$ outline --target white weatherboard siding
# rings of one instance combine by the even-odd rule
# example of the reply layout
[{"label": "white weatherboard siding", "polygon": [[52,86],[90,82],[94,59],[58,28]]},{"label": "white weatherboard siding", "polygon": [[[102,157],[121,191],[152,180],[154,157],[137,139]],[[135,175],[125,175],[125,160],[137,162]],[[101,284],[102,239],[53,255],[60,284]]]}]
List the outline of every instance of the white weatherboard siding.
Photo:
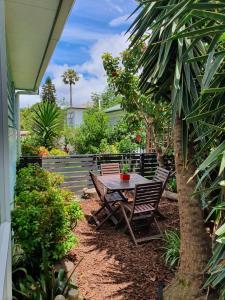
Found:
[{"label": "white weatherboard siding", "polygon": [[[75,0],[0,0],[0,300],[12,300],[11,239],[11,234],[10,211],[13,204],[16,173],[17,146],[18,142],[17,138],[18,118],[19,111],[18,108],[19,97],[15,98],[15,92],[14,87],[17,89],[24,89],[28,92],[38,89],[41,80],[57,42],[63,29],[67,17]],[[6,52],[6,38],[7,40],[7,55]]]},{"label": "white weatherboard siding", "polygon": [[5,0],[0,0],[0,300],[12,300],[11,268],[11,237],[10,214],[10,199],[9,176],[9,143],[8,118],[8,110],[7,87],[7,63],[6,52],[5,29]]},{"label": "white weatherboard siding", "polygon": [[85,109],[78,108],[74,108],[72,109],[68,109],[67,114],[67,125],[72,127],[72,126],[76,127],[80,127],[80,126],[83,122],[83,116]]}]

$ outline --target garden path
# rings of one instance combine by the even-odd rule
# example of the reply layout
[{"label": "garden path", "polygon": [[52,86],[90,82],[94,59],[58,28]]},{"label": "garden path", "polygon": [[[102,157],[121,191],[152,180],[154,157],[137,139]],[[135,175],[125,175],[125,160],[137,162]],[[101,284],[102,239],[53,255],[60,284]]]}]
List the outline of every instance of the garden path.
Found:
[{"label": "garden path", "polygon": [[[162,248],[164,243],[160,240],[153,240],[152,242],[135,247],[131,241],[129,236],[114,228],[109,224],[104,225],[101,230],[97,231],[94,225],[89,225],[85,219],[77,224],[75,232],[79,239],[79,245],[68,255],[68,259],[74,262],[78,261],[83,258],[76,271],[78,284],[81,292],[86,300],[105,300],[109,299],[120,300],[147,300],[156,299],[157,289],[161,280],[167,284],[173,276],[173,272],[165,267]],[[177,228],[179,223],[177,203],[164,199],[160,205],[160,209],[167,218],[159,221],[162,229],[169,228]],[[81,202],[86,218],[90,215],[91,211],[98,209],[98,202],[95,200],[85,200]]]}]

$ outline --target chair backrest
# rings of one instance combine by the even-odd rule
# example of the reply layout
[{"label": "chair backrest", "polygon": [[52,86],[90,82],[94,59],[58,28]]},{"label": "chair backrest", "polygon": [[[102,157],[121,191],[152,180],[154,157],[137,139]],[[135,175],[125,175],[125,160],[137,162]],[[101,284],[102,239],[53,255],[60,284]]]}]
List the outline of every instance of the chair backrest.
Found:
[{"label": "chair backrest", "polygon": [[106,164],[101,164],[101,175],[119,174],[120,172],[120,167],[119,163],[104,163]]},{"label": "chair backrest", "polygon": [[152,208],[157,209],[161,197],[162,189],[162,182],[160,181],[151,182],[153,181],[144,184],[140,184],[136,185],[135,189],[134,208],[139,205],[143,205],[150,204]]},{"label": "chair backrest", "polygon": [[99,197],[101,201],[104,201],[105,191],[104,185],[98,180],[97,175],[96,176],[93,172],[89,172],[91,178],[94,186]]},{"label": "chair backrest", "polygon": [[163,192],[166,186],[168,180],[170,176],[170,171],[165,169],[161,167],[157,167],[157,169],[154,178],[153,176],[153,181],[161,181],[162,183],[162,192]]}]

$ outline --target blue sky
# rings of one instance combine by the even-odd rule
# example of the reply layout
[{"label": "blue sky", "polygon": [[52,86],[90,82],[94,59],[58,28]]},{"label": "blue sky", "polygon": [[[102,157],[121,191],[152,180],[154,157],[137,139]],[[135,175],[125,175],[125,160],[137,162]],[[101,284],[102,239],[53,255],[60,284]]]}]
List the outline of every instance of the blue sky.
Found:
[{"label": "blue sky", "polygon": [[[106,85],[106,80],[101,61],[101,54],[105,52],[110,52],[114,55],[117,55],[127,47],[127,37],[124,34],[132,20],[126,20],[136,7],[136,0],[76,0],[75,4],[68,19],[62,35],[53,55],[44,78],[48,75],[51,76],[56,87],[58,97],[61,98],[69,99],[69,94],[68,87],[63,84],[61,78],[62,73],[69,67],[73,68],[80,74],[80,80],[74,88],[74,101],[73,105],[81,105],[88,102],[92,93],[103,91]],[[24,96],[21,100],[21,106],[25,106],[32,103],[39,101],[39,96],[33,96]]]}]

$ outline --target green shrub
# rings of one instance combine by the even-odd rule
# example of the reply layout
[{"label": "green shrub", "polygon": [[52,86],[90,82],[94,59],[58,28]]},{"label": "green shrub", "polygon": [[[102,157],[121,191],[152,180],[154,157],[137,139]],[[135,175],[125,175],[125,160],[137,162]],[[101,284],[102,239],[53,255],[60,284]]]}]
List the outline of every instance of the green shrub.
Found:
[{"label": "green shrub", "polygon": [[29,264],[36,266],[41,264],[41,259],[43,248],[48,254],[48,261],[53,262],[62,258],[76,243],[76,239],[71,230],[79,219],[83,216],[83,214],[79,204],[74,197],[73,193],[64,190],[59,187],[62,182],[62,178],[53,173],[48,172],[36,165],[31,165],[20,170],[17,177],[17,195],[15,203],[15,208],[12,212],[12,225],[14,232],[15,243],[20,245]]},{"label": "green shrub", "polygon": [[26,299],[35,300],[39,299],[46,300],[54,300],[57,295],[63,295],[68,298],[68,293],[70,289],[77,289],[77,286],[71,283],[71,276],[75,272],[76,266],[69,277],[67,279],[67,275],[64,269],[62,268],[56,271],[55,268],[50,265],[47,259],[47,255],[43,252],[42,258],[43,264],[42,270],[36,275],[32,272],[22,267],[14,269],[12,273],[13,281],[12,289],[13,293],[13,299],[21,300]]},{"label": "green shrub", "polygon": [[136,149],[137,151],[138,145],[134,143],[133,143],[129,137],[122,139],[118,144],[118,149],[119,153],[126,153],[135,152]]},{"label": "green shrub", "polygon": [[177,192],[177,188],[176,179],[177,178],[173,177],[169,179],[167,185],[167,189],[172,192]]},{"label": "green shrub", "polygon": [[60,149],[54,148],[49,152],[49,155],[56,156],[67,156],[68,154],[64,151]]},{"label": "green shrub", "polygon": [[179,261],[180,252],[179,254],[180,248],[180,236],[178,232],[179,231],[171,230],[166,230],[164,234],[164,235],[163,239],[166,245],[163,247],[165,251],[165,261],[166,265],[172,268],[176,267]]},{"label": "green shrub", "polygon": [[60,187],[60,186],[63,182],[63,177],[54,173],[52,173],[48,172],[36,164],[29,164],[28,167],[20,169],[17,175],[16,186],[16,193],[18,196],[21,192],[28,191],[34,191],[32,190],[41,191],[45,191],[49,189],[51,187],[55,188]]},{"label": "green shrub", "polygon": [[39,192],[35,190],[22,192],[17,196],[15,209],[12,213],[12,225],[15,235],[15,242],[20,244],[26,256],[32,260],[34,258],[39,259],[41,256],[42,246],[46,249],[49,254],[49,259],[52,261],[62,258],[76,243],[76,239],[71,231],[72,223],[83,215],[79,205],[73,198],[72,194],[63,190],[53,188],[46,191]]},{"label": "green shrub", "polygon": [[100,144],[99,149],[100,153],[107,153],[114,154],[118,153],[117,145],[116,144],[112,145],[108,144],[107,139],[102,139],[101,143]]}]

